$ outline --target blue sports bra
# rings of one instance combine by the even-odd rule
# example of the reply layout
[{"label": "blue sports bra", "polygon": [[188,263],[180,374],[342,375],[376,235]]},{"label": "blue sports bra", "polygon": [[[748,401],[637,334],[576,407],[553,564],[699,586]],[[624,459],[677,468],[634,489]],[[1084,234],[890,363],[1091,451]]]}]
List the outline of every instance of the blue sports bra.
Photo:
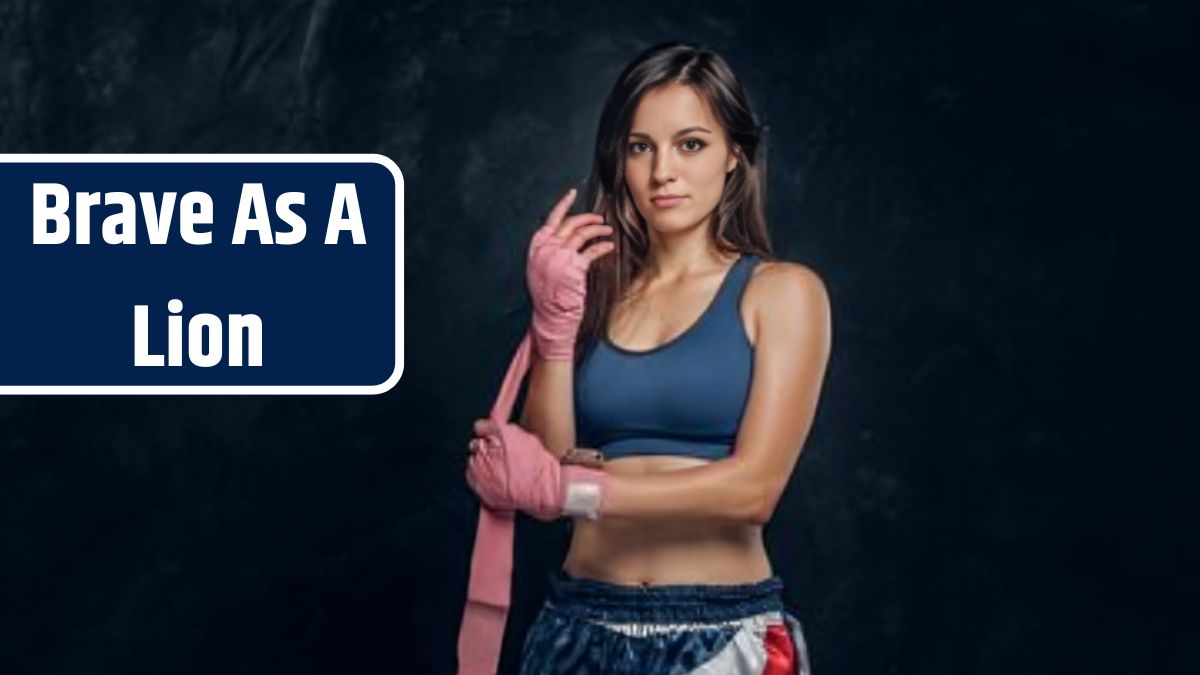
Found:
[{"label": "blue sports bra", "polygon": [[754,349],[747,338],[739,310],[740,299],[759,256],[747,253],[740,256],[725,275],[714,298],[699,318],[680,335],[653,349],[640,351],[627,350],[612,343],[605,332],[575,370],[574,392],[578,446],[601,449],[606,459],[638,455],[682,455],[714,460],[730,455],[749,393]]}]

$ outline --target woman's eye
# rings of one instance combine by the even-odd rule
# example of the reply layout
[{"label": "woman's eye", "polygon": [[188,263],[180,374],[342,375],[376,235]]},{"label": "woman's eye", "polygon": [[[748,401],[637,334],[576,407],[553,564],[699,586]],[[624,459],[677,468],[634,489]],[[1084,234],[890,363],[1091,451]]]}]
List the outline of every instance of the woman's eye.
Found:
[{"label": "woman's eye", "polygon": [[[696,152],[705,147],[705,143],[697,139],[686,139],[680,143],[686,151],[692,152]],[[628,146],[628,150],[633,154],[640,154],[650,147],[645,142],[633,142]]]}]

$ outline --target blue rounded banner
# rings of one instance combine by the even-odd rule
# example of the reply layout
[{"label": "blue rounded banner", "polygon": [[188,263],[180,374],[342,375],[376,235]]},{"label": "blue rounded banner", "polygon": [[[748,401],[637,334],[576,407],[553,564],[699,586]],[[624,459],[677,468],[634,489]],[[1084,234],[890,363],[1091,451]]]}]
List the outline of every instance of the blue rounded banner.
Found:
[{"label": "blue rounded banner", "polygon": [[8,155],[0,157],[0,318],[0,394],[377,394],[392,388],[403,372],[403,177],[391,159],[378,155]]}]

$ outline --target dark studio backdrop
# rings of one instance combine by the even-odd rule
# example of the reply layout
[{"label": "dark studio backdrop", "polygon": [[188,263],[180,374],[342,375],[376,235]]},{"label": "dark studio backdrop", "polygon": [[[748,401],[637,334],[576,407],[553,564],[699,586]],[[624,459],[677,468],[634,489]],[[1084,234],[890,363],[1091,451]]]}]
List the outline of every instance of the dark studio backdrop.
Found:
[{"label": "dark studio backdrop", "polygon": [[[766,537],[790,607],[804,624],[817,674],[1189,673],[1198,559],[1190,494],[1197,463],[1197,18],[1194,6],[1120,2],[833,2],[774,9],[747,3],[405,3],[344,0],[79,3],[0,1],[0,152],[380,152],[397,162],[406,180],[406,369],[396,389],[379,397],[0,397],[0,673],[451,673],[477,505],[461,478],[471,419],[485,414],[530,312],[522,273],[527,239],[555,196],[586,178],[601,102],[621,67],[642,49],[665,40],[699,41],[723,53],[743,80],[769,134],[769,214],[776,254],[818,270],[833,298],[834,347],[816,423]],[[516,588],[504,663],[508,673],[567,542],[566,525],[519,523]],[[3,316],[0,328],[19,331],[18,317]]]}]

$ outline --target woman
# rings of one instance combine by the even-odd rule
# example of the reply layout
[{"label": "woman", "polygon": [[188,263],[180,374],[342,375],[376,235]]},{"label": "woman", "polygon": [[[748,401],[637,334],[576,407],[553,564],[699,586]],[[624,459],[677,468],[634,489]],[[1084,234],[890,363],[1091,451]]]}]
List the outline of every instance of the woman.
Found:
[{"label": "woman", "polygon": [[762,533],[799,457],[814,415],[830,349],[830,313],[827,293],[818,275],[803,265],[771,259],[763,202],[760,132],[740,84],[720,55],[688,45],[662,45],[643,53],[623,71],[602,110],[589,193],[593,213],[565,216],[575,197],[573,189],[557,203],[531,244],[527,273],[535,311],[531,328],[535,355],[520,425],[476,420],[467,480],[488,506],[518,508],[542,518],[576,516],[569,551],[546,604],[526,637],[522,674],[580,673],[809,673],[808,656],[800,623],[782,608],[781,587],[763,546]]}]

